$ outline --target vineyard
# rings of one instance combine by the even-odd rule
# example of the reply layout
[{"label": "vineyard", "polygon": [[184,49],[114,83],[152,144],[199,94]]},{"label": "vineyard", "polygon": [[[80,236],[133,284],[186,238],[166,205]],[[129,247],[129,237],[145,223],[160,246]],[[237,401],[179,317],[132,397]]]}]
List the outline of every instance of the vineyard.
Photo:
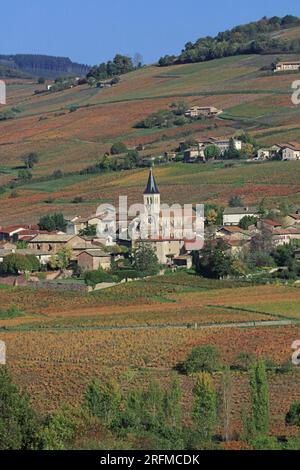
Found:
[{"label": "vineyard", "polygon": [[[36,89],[41,90],[44,85],[39,85],[30,80],[7,80],[8,106],[16,110],[14,119],[0,121],[0,185],[5,184],[17,177],[21,159],[24,154],[34,151],[39,154],[39,162],[33,169],[33,179],[44,177],[63,167],[65,172],[78,172],[90,165],[94,165],[114,142],[122,140],[130,147],[143,143],[148,145],[140,156],[155,155],[177,148],[179,141],[191,136],[200,138],[233,136],[241,128],[253,135],[261,145],[278,142],[297,141],[300,137],[299,123],[300,108],[291,103],[291,83],[299,78],[299,74],[282,76],[263,71],[262,67],[269,65],[276,60],[276,56],[260,56],[251,55],[224,58],[201,63],[177,65],[161,68],[150,66],[124,75],[117,86],[103,90],[83,85],[56,93],[33,94]],[[299,165],[285,162],[247,165],[236,163],[232,166],[220,165],[191,166],[178,163],[157,169],[157,177],[166,202],[192,203],[207,202],[226,203],[230,194],[241,195],[247,203],[255,203],[264,197],[272,203],[284,201],[299,205]],[[132,170],[125,173],[84,176],[78,174],[68,175],[56,181],[45,180],[32,182],[18,188],[16,198],[10,198],[10,191],[0,195],[1,203],[0,223],[36,222],[40,214],[56,211],[72,214],[75,210],[84,215],[91,213],[91,206],[102,200],[115,202],[121,191],[125,191],[131,202],[139,199],[145,170]],[[178,127],[146,129],[138,129],[133,126],[151,113],[164,109],[184,99],[188,105],[215,106],[224,110],[224,115],[215,121],[201,120]],[[80,194],[83,202],[75,209],[72,200]],[[47,202],[47,193],[51,193],[51,206]],[[76,108],[76,112],[69,112],[72,106]],[[283,55],[280,59],[291,58]]]},{"label": "vineyard", "polygon": [[[41,290],[37,291],[26,288],[1,288],[2,309],[23,306],[23,317],[0,319],[1,339],[6,342],[8,362],[16,382],[29,391],[35,406],[43,412],[56,409],[64,400],[75,405],[80,404],[84,388],[93,377],[103,380],[114,377],[125,390],[136,385],[145,385],[154,377],[167,384],[177,365],[184,360],[193,347],[203,344],[214,344],[221,352],[225,363],[232,365],[240,352],[250,352],[273,361],[278,366],[291,362],[292,342],[300,337],[300,327],[297,323],[285,326],[264,326],[264,321],[288,319],[298,320],[297,308],[300,304],[300,288],[285,286],[247,286],[229,281],[210,281],[184,273],[179,273],[118,286],[99,293],[81,294]],[[294,431],[284,427],[284,415],[292,402],[299,398],[300,374],[296,367],[285,373],[269,372],[273,433],[286,434]],[[247,372],[233,372],[234,378],[233,398],[235,405],[232,418],[236,429],[240,429],[240,411],[243,405],[247,406],[248,388]],[[194,378],[177,374],[184,391],[183,400],[188,409],[190,401]],[[234,323],[256,322],[256,326],[240,328],[234,327]],[[214,380],[218,383],[219,375],[215,373]],[[230,328],[223,327],[230,322]]]}]

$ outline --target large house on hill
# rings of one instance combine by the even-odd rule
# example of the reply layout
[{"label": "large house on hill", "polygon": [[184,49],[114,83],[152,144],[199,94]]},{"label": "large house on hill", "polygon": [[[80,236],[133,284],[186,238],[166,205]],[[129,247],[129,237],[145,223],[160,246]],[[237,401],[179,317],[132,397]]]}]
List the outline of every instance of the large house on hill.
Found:
[{"label": "large house on hill", "polygon": [[283,62],[281,61],[276,64],[275,72],[290,71],[299,71],[300,69],[300,61],[289,61]]},{"label": "large house on hill", "polygon": [[226,226],[235,225],[239,225],[240,222],[243,217],[248,216],[252,216],[258,218],[260,218],[259,209],[256,207],[226,207],[223,213],[223,225]]},{"label": "large house on hill", "polygon": [[208,117],[215,117],[222,113],[223,111],[214,107],[215,106],[193,106],[185,112],[185,116],[193,118],[201,116]]},{"label": "large house on hill", "polygon": [[296,142],[289,142],[287,143],[278,143],[273,145],[269,147],[263,147],[258,150],[257,155],[257,159],[264,160],[276,158],[280,159],[284,161],[291,161],[300,160],[300,143]]}]

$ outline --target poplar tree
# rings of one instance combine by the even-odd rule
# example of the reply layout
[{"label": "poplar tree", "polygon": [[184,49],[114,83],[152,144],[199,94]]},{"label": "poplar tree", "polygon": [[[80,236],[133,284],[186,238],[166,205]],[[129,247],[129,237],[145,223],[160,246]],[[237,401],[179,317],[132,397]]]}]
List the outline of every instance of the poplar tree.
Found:
[{"label": "poplar tree", "polygon": [[264,360],[259,360],[251,367],[250,372],[251,401],[252,407],[252,413],[254,425],[256,432],[263,434],[267,434],[269,427],[269,394],[267,376],[266,368]]},{"label": "poplar tree", "polygon": [[193,419],[196,425],[198,434],[202,441],[208,441],[212,439],[217,422],[217,396],[215,387],[210,374],[206,372],[198,373],[198,377],[193,391],[194,395],[193,414]]}]

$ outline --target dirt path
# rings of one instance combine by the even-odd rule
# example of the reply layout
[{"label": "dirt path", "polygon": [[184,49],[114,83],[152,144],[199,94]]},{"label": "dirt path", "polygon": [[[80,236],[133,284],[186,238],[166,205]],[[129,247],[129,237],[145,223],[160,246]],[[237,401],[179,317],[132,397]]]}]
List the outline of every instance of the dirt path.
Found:
[{"label": "dirt path", "polygon": [[190,324],[185,323],[177,324],[158,324],[148,325],[146,324],[111,326],[100,325],[96,326],[75,326],[49,327],[45,326],[45,327],[40,326],[34,327],[33,326],[18,328],[9,327],[1,331],[1,333],[16,331],[14,332],[31,331],[105,331],[135,330],[166,329],[206,329],[235,328],[251,328],[277,326],[287,326],[300,322],[297,320],[260,320],[258,321],[234,322]]}]

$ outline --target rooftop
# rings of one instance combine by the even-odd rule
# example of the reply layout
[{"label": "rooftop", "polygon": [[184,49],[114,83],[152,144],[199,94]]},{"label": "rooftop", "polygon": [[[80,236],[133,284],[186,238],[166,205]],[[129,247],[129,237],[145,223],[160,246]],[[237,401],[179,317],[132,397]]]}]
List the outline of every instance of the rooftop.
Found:
[{"label": "rooftop", "polygon": [[59,234],[39,234],[31,240],[32,243],[47,242],[55,242],[59,243],[60,242],[65,243],[69,241],[77,235]]},{"label": "rooftop", "polygon": [[225,215],[243,214],[247,215],[248,214],[257,214],[259,213],[259,209],[255,206],[251,207],[229,207],[225,208],[224,213]]}]

